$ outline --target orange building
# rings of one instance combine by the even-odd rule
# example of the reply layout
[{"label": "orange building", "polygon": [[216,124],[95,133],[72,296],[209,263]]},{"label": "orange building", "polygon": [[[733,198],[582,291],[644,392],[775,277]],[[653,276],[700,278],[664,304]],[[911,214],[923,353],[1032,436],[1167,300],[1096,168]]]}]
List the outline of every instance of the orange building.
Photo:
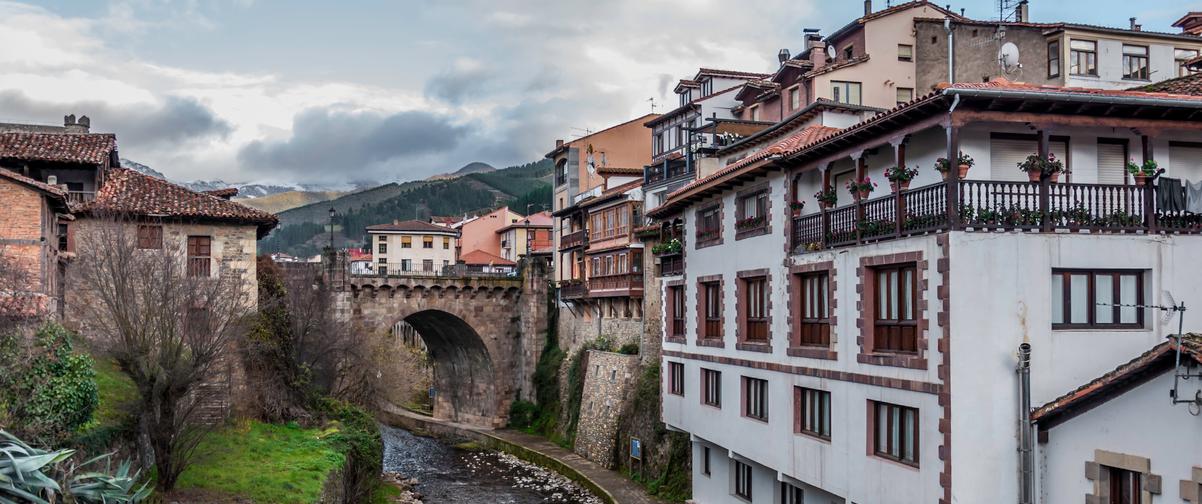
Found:
[{"label": "orange building", "polygon": [[525,217],[506,207],[502,207],[487,214],[479,216],[464,223],[460,227],[460,248],[459,253],[460,258],[474,251],[483,251],[495,256],[502,256],[502,237],[498,230],[516,223]]}]

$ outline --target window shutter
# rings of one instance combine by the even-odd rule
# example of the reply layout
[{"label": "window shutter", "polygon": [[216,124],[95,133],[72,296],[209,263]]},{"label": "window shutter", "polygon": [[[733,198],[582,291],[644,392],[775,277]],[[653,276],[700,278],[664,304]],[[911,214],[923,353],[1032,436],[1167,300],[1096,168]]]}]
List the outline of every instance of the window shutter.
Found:
[{"label": "window shutter", "polygon": [[1175,178],[1179,178],[1191,181],[1195,181],[1202,178],[1202,147],[1175,145],[1170,145],[1169,152],[1169,163],[1167,175]]},{"label": "window shutter", "polygon": [[[990,144],[990,163],[992,180],[1008,181],[1024,181],[1029,180],[1027,174],[1019,170],[1018,164],[1026,160],[1029,155],[1036,154],[1038,150],[1038,144],[1037,140],[1004,138],[992,138]],[[1065,163],[1067,169],[1069,169],[1066,143],[1062,141],[1051,141],[1048,148],[1055,157]]]},{"label": "window shutter", "polygon": [[1112,184],[1121,185],[1125,182],[1126,149],[1124,145],[1115,143],[1098,143],[1097,147],[1098,155],[1098,167],[1097,182],[1103,184]]}]

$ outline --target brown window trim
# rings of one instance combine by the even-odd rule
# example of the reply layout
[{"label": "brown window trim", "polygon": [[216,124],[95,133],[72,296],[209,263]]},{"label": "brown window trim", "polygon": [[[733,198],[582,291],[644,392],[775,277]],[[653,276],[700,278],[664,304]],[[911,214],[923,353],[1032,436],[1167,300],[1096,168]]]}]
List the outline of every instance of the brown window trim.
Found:
[{"label": "brown window trim", "polygon": [[[722,231],[723,223],[723,206],[720,202],[705,206],[695,212],[695,240],[694,249],[700,249],[723,244],[723,235]],[[703,216],[711,211],[716,211],[716,227],[710,227],[702,228]]]},{"label": "brown window trim", "polygon": [[[769,422],[770,406],[769,402],[770,390],[770,385],[769,380],[745,376],[741,376],[741,389],[742,417],[765,423]],[[762,415],[758,415],[752,414],[751,401],[752,401],[751,392],[752,384],[757,385],[763,383],[763,388],[762,393],[757,396],[761,399],[761,403],[757,408],[762,410]]]},{"label": "brown window trim", "polygon": [[[771,330],[772,312],[771,275],[768,269],[737,271],[736,278],[736,311],[737,329],[736,349],[743,350],[770,353],[772,349],[772,335]],[[749,307],[751,294],[749,287],[754,282],[763,282],[762,298],[763,316],[750,318]]]},{"label": "brown window trim", "polygon": [[[928,291],[927,274],[929,266],[921,251],[914,251],[875,256],[861,257],[857,273],[859,282],[857,308],[859,315],[855,325],[859,328],[857,340],[859,351],[856,358],[858,362],[867,364],[914,369],[928,369],[929,364],[926,355],[929,344],[927,334],[928,327],[926,295]],[[874,268],[900,264],[915,263],[915,283],[917,290],[914,300],[915,304],[916,334],[917,352],[895,352],[876,348],[875,343],[876,299]]]},{"label": "brown window trim", "polygon": [[188,277],[208,278],[212,276],[212,236],[193,235],[187,237],[187,246],[186,269]]},{"label": "brown window trim", "polygon": [[[741,191],[736,196],[736,219],[735,226],[736,230],[735,241],[771,233],[771,192],[768,184],[762,184],[757,187]],[[757,222],[749,223],[744,211],[744,201],[750,198],[762,198],[762,206],[759,210],[760,215],[756,216]]]},{"label": "brown window trim", "polygon": [[141,224],[137,226],[137,248],[147,250],[161,250],[163,247],[163,229],[162,225],[152,224]]},{"label": "brown window trim", "polygon": [[[721,386],[721,372],[716,370],[705,368],[700,368],[701,388],[700,400],[703,405],[720,409],[722,408]],[[714,401],[710,401],[711,393],[709,375],[716,375],[715,384],[716,388],[713,395]]]},{"label": "brown window trim", "polygon": [[[919,408],[910,407],[886,402],[868,400],[868,407],[869,417],[867,422],[869,443],[867,443],[868,451],[871,456],[919,469],[921,458],[921,417]],[[912,443],[914,451],[912,460],[908,460],[903,457],[896,457],[889,453],[889,448],[895,443],[904,444],[904,440],[885,439],[886,443],[882,449],[881,439],[877,436],[877,423],[881,407],[899,410],[903,413],[908,410],[914,412],[914,421],[912,430],[908,433],[913,439]],[[892,429],[887,427],[886,431],[892,436]],[[892,421],[893,415],[888,413],[887,417]]]},{"label": "brown window trim", "polygon": [[[1051,40],[1047,42],[1048,55],[1047,62],[1047,78],[1059,78],[1063,72],[1063,60],[1060,40]],[[1056,72],[1053,75],[1051,66],[1052,61],[1056,61]],[[1051,50],[1053,45],[1056,46],[1055,51]]]},{"label": "brown window trim", "polygon": [[682,282],[666,284],[667,298],[667,303],[665,307],[667,323],[665,325],[665,338],[667,342],[684,343],[687,332],[687,300],[685,288]]},{"label": "brown window trim", "polygon": [[684,378],[684,364],[679,362],[670,361],[667,363],[668,379],[668,393],[672,395],[681,396],[685,395]]},{"label": "brown window trim", "polygon": [[[724,280],[721,275],[710,275],[697,278],[697,318],[698,324],[696,345],[701,346],[724,347],[724,324],[725,320],[724,313]],[[709,318],[709,293],[706,288],[711,285],[716,285],[716,300],[717,318]]]},{"label": "brown window trim", "polygon": [[[832,260],[823,262],[795,265],[790,267],[790,309],[788,314],[790,329],[789,345],[787,352],[788,356],[832,360],[838,359],[836,350],[838,319],[837,277]],[[827,278],[827,318],[818,322],[811,321],[803,318],[804,295],[802,277],[825,274]],[[801,343],[801,334],[806,324],[826,323],[826,345],[807,345]]]},{"label": "brown window trim", "polygon": [[[1136,279],[1136,305],[1144,305],[1144,280],[1147,270],[1143,269],[1093,269],[1071,268],[1053,268],[1051,276],[1063,275],[1061,299],[1063,314],[1068,318],[1071,308],[1071,293],[1070,274],[1083,274],[1088,275],[1087,293],[1087,318],[1090,322],[1082,323],[1052,323],[1052,330],[1095,329],[1107,330],[1112,329],[1147,329],[1144,309],[1136,309],[1137,323],[1120,323],[1100,324],[1094,322],[1096,315],[1096,277],[1100,275],[1109,275],[1113,277],[1112,284],[1112,302],[1121,302],[1119,277],[1123,275],[1134,275]],[[1113,307],[1112,320],[1118,320],[1120,316],[1120,306]]]},{"label": "brown window trim", "polygon": [[[794,433],[804,435],[827,442],[831,441],[831,432],[833,428],[831,415],[832,409],[832,400],[830,391],[813,388],[798,386],[794,386],[794,402],[795,406],[794,429]],[[825,421],[828,431],[825,435],[816,430],[806,429],[806,417],[809,412],[807,407],[810,405],[807,399],[809,390],[810,391],[825,395],[827,408]],[[822,414],[820,409],[818,414]]]}]

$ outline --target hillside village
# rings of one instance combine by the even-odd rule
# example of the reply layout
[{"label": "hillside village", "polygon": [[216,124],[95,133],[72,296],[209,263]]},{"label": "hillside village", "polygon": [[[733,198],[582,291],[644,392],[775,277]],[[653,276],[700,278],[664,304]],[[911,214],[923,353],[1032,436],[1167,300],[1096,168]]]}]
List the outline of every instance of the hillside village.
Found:
[{"label": "hillside village", "polygon": [[[1202,301],[1202,237],[1202,12],[1181,12],[1170,33],[1145,29],[1134,16],[1125,26],[1032,21],[1029,1],[1005,2],[999,20],[985,20],[924,0],[879,4],[864,0],[862,13],[828,34],[807,28],[768,71],[705,67],[672,82],[673,104],[568,138],[547,138],[542,159],[499,169],[481,161],[422,179],[341,189],[260,184],[231,187],[169,181],[84,116],[66,115],[61,125],[0,123],[0,307],[0,432],[0,449],[30,457],[24,473],[89,502],[85,485],[64,476],[64,461],[97,455],[130,461],[126,469],[93,474],[122,502],[143,502],[151,491],[171,502],[485,502],[896,503],[1017,502],[1021,504],[1202,502],[1202,342],[1191,307]],[[0,502],[24,489],[10,479],[0,464]],[[233,467],[265,481],[225,476],[222,467]]]}]

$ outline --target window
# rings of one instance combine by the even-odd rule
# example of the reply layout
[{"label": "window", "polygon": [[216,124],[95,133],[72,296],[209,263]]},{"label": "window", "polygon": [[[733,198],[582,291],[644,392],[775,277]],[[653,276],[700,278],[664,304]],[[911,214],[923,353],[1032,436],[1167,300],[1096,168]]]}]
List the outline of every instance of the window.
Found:
[{"label": "window", "polygon": [[760,190],[753,193],[740,196],[738,202],[738,220],[736,225],[741,231],[763,227],[767,225],[767,216],[768,194],[767,190]]},{"label": "window", "polygon": [[675,362],[668,362],[669,386],[669,393],[676,395],[684,395],[684,367],[683,363]]},{"label": "window", "polygon": [[849,45],[843,49],[843,57],[845,61],[853,58],[855,53],[854,49],[854,45]]},{"label": "window", "polygon": [[701,373],[703,391],[702,404],[719,408],[721,407],[721,372],[714,370],[702,368]]},{"label": "window", "polygon": [[768,298],[769,294],[767,277],[753,277],[742,280],[744,293],[743,306],[745,310],[744,341],[767,343],[769,338]]},{"label": "window", "polygon": [[707,476],[711,476],[710,453],[710,448],[707,446],[702,446],[701,463],[701,474]]},{"label": "window", "polygon": [[717,281],[706,282],[701,283],[699,290],[702,296],[703,316],[701,337],[705,339],[722,339],[722,299],[721,282]]},{"label": "window", "polygon": [[1048,78],[1060,77],[1061,54],[1059,41],[1052,41],[1048,43],[1047,49],[1048,53],[1047,60],[1047,74]]},{"label": "window", "polygon": [[1091,328],[1143,328],[1143,310],[1133,306],[1143,304],[1143,272],[1139,270],[1081,270],[1057,269],[1052,271],[1052,329]]},{"label": "window", "polygon": [[896,352],[917,352],[917,336],[916,303],[917,295],[916,266],[913,262],[905,264],[875,267],[870,270],[874,276],[875,311],[874,334],[874,350]]},{"label": "window", "polygon": [[1069,62],[1071,75],[1097,76],[1097,61],[1096,42],[1092,41],[1078,40],[1070,40],[1070,55]]},{"label": "window", "polygon": [[754,105],[749,108],[749,119],[752,121],[758,121],[760,118],[760,110],[758,105]]},{"label": "window", "polygon": [[899,106],[907,103],[913,100],[913,96],[914,92],[913,88],[898,87],[896,90],[896,102]]},{"label": "window", "polygon": [[410,236],[402,236],[401,239],[401,247],[404,248],[411,248],[412,244],[412,237]]},{"label": "window", "polygon": [[387,275],[388,273],[388,267],[383,263],[382,263],[378,266],[377,271],[379,275]]},{"label": "window", "polygon": [[874,416],[874,438],[873,443],[875,455],[913,465],[918,465],[918,435],[919,421],[917,409],[880,402],[873,402]]},{"label": "window", "polygon": [[790,110],[796,110],[801,108],[801,102],[800,87],[794,87],[789,90]]},{"label": "window", "polygon": [[831,435],[831,392],[800,387],[794,387],[795,412],[796,416],[794,423],[796,432],[807,434],[829,440]]},{"label": "window", "polygon": [[829,275],[827,271],[804,274],[797,276],[798,285],[800,292],[798,309],[796,313],[800,314],[798,325],[799,330],[797,346],[815,346],[828,347],[830,342],[829,297]]},{"label": "window", "polygon": [[1143,46],[1129,45],[1123,44],[1123,79],[1132,80],[1149,80],[1148,52],[1148,46]]},{"label": "window", "polygon": [[913,61],[913,46],[906,44],[898,44],[898,61]]},{"label": "window", "polygon": [[1186,65],[1187,62],[1198,57],[1200,51],[1192,49],[1174,49],[1174,55],[1178,76],[1185,76],[1194,73],[1194,71],[1189,69]]},{"label": "window", "polygon": [[385,258],[380,258],[379,257],[378,262],[380,265],[384,265],[387,264],[387,259]]},{"label": "window", "polygon": [[410,259],[402,259],[401,268],[401,270],[405,272],[412,271],[412,264]]},{"label": "window", "polygon": [[382,241],[378,243],[378,253],[381,254],[386,254],[387,252],[387,243],[383,241]]},{"label": "window", "polygon": [[450,241],[451,243],[450,237],[444,237],[443,240],[443,249],[446,250],[450,249]]},{"label": "window", "polygon": [[698,211],[697,218],[697,236],[698,242],[708,241],[717,239],[721,237],[720,229],[721,225],[720,220],[720,209],[717,205]]},{"label": "window", "polygon": [[743,412],[745,416],[766,422],[768,421],[768,380],[746,377],[742,377],[743,393]]},{"label": "window", "polygon": [[207,277],[211,276],[211,271],[210,267],[211,259],[211,237],[207,236],[188,236],[187,241],[187,277]]},{"label": "window", "polygon": [[751,466],[738,460],[733,460],[734,472],[734,494],[739,497],[746,500],[751,501],[752,497],[752,470]]},{"label": "window", "polygon": [[685,295],[683,286],[674,286],[668,287],[669,307],[669,318],[670,322],[668,334],[671,337],[681,338],[685,336]]},{"label": "window", "polygon": [[[163,245],[162,234],[162,226],[158,225],[139,225],[137,228],[137,249],[161,249]],[[59,247],[65,250],[66,247]]]},{"label": "window", "polygon": [[423,236],[423,248],[428,249],[432,249],[433,247],[433,243],[434,237],[432,236]]},{"label": "window", "polygon": [[424,261],[423,259],[423,271],[427,272],[431,272],[434,270],[433,265],[433,260],[429,259],[425,259]]},{"label": "window", "polygon": [[804,504],[804,495],[802,489],[785,482],[780,482],[781,496],[781,504]]},{"label": "window", "polygon": [[836,102],[852,104],[858,105],[861,104],[861,82],[837,81],[832,81],[832,94],[831,99]]},{"label": "window", "polygon": [[1109,488],[1109,499],[1105,502],[1108,504],[1141,504],[1142,481],[1141,474],[1134,471],[1111,467],[1102,468],[1108,472]]}]

